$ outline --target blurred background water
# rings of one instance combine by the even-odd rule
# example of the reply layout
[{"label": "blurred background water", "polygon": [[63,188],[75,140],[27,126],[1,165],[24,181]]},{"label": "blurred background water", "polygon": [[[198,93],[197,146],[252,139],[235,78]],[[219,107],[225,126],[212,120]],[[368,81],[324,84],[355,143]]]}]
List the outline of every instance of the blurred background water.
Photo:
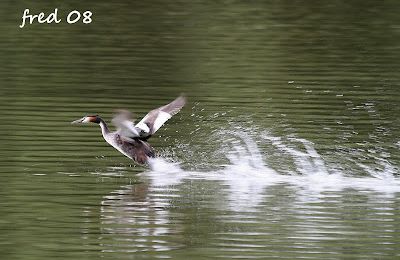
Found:
[{"label": "blurred background water", "polygon": [[[60,2],[6,1],[0,2],[0,102],[0,259],[140,259],[144,258],[203,259],[207,258],[320,259],[398,259],[400,238],[399,119],[400,106],[399,81],[400,2],[396,1],[130,1],[69,1]],[[73,127],[68,123],[86,114],[97,113],[109,122],[115,108],[128,108],[139,118],[151,109],[169,102],[183,91],[189,98],[189,104],[149,141],[160,153],[150,168],[137,166],[105,143],[97,126]],[[32,13],[50,13],[57,7],[62,20],[72,10],[93,11],[92,24],[34,24],[18,29],[24,8],[30,8]]]}]

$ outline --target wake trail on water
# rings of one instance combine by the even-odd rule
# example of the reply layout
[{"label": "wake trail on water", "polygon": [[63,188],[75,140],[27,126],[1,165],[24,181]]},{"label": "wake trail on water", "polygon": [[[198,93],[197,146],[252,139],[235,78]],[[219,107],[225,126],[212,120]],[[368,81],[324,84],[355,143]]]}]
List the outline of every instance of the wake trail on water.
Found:
[{"label": "wake trail on water", "polygon": [[[382,170],[378,170],[374,167],[360,162],[355,163],[365,174],[355,176],[341,169],[340,165],[328,164],[318,152],[313,143],[305,139],[293,137],[276,137],[265,131],[257,135],[257,141],[250,134],[243,131],[224,131],[217,133],[229,141],[224,146],[223,151],[229,163],[214,170],[200,171],[195,170],[189,171],[182,169],[179,163],[169,161],[163,158],[154,158],[149,161],[150,171],[143,173],[151,179],[154,186],[164,186],[177,185],[186,180],[199,179],[224,182],[232,188],[232,195],[239,196],[247,195],[249,200],[257,200],[257,196],[267,187],[273,185],[289,185],[309,194],[348,189],[372,191],[389,194],[400,192],[400,179],[396,177],[397,169],[385,158],[375,158]],[[259,148],[259,144],[267,146],[276,150],[275,154],[293,163],[292,170],[283,170],[270,166],[269,156]]]}]

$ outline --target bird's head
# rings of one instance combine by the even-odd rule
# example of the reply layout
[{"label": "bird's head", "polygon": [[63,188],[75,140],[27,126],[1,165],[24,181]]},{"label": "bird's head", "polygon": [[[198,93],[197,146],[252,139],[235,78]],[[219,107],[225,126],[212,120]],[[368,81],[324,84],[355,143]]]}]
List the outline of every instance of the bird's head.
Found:
[{"label": "bird's head", "polygon": [[89,115],[85,116],[79,119],[72,122],[70,123],[73,124],[90,123],[95,123],[99,124],[101,120],[99,116],[97,115]]}]

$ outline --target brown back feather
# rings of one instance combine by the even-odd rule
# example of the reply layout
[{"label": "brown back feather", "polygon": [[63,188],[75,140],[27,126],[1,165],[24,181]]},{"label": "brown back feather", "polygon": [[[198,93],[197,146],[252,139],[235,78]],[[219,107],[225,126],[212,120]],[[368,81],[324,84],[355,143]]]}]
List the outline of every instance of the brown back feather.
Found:
[{"label": "brown back feather", "polygon": [[146,142],[139,139],[128,139],[124,137],[122,137],[118,135],[117,137],[117,141],[121,146],[122,149],[135,161],[141,164],[145,164],[148,160],[148,158],[152,158],[155,157],[155,153],[153,148]]}]

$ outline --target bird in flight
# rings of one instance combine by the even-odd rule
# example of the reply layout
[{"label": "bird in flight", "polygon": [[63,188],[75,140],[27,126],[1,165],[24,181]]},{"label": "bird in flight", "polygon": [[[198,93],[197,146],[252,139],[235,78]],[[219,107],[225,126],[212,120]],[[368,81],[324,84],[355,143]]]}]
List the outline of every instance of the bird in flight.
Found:
[{"label": "bird in flight", "polygon": [[105,121],[97,115],[88,115],[72,122],[72,124],[91,123],[95,123],[100,125],[103,136],[106,142],[123,154],[138,163],[143,164],[147,163],[149,158],[155,157],[155,153],[153,148],[148,142],[148,140],[165,122],[180,111],[186,103],[186,96],[181,95],[168,104],[150,111],[140,122],[135,125],[132,115],[128,110],[118,110],[111,122],[116,126],[117,130],[113,132],[110,131]]}]

